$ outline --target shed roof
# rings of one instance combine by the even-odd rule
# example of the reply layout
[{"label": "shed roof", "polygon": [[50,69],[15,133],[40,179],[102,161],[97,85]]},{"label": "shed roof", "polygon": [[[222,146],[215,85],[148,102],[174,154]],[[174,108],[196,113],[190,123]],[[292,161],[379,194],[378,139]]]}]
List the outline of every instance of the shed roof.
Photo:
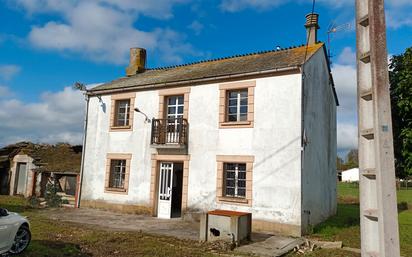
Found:
[{"label": "shed roof", "polygon": [[33,158],[33,163],[37,166],[37,170],[43,172],[72,173],[79,173],[80,171],[82,146],[73,146],[69,144],[61,143],[53,145],[47,144],[35,144],[28,142],[20,142],[20,143],[9,145],[0,149],[0,154],[4,157],[6,156],[11,159],[16,155],[21,154],[26,154]]},{"label": "shed roof", "polygon": [[160,68],[148,69],[143,72],[137,74],[130,77],[124,77],[98,86],[91,89],[90,92],[132,88],[150,86],[154,86],[160,84],[220,77],[232,75],[274,70],[300,66],[304,63],[320,49],[324,47],[323,42],[308,46],[302,45],[302,46],[278,50],[273,50],[229,57],[211,60],[202,61],[194,63]]}]

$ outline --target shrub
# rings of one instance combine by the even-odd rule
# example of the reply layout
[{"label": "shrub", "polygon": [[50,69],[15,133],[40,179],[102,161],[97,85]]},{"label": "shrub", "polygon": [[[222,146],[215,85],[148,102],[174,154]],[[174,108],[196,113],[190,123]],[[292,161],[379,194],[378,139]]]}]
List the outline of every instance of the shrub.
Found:
[{"label": "shrub", "polygon": [[51,182],[46,185],[45,199],[48,207],[53,207],[51,208],[60,207],[62,203],[62,198],[57,193],[59,188],[58,187],[55,182]]}]

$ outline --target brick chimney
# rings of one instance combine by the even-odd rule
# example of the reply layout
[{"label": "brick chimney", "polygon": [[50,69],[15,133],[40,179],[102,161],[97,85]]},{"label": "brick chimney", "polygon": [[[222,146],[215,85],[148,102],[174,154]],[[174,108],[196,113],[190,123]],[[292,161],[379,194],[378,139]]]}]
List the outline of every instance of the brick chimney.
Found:
[{"label": "brick chimney", "polygon": [[318,29],[320,29],[318,22],[319,16],[320,15],[315,13],[311,13],[307,15],[306,16],[306,21],[305,26],[307,31],[307,35],[308,45],[312,45],[316,43],[318,41],[317,39],[317,35]]},{"label": "brick chimney", "polygon": [[136,74],[144,71],[146,67],[146,50],[142,48],[131,48],[130,51],[130,61],[129,65],[126,69],[126,75],[128,76],[132,76]]}]

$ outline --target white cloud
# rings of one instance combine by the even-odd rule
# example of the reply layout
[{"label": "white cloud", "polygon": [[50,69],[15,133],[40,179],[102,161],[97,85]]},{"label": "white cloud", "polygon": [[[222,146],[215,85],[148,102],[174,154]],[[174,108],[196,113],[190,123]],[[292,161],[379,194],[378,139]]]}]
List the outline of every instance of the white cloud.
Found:
[{"label": "white cloud", "polygon": [[222,0],[220,7],[222,10],[230,12],[235,12],[248,8],[252,8],[262,10],[272,8],[278,6],[287,2],[288,1],[274,0]]},{"label": "white cloud", "polygon": [[8,65],[0,65],[0,79],[7,80],[9,80],[19,73],[21,69],[19,66],[15,65],[11,65],[7,64]]},{"label": "white cloud", "polygon": [[82,1],[72,0],[68,1],[46,0],[37,1],[31,0],[19,0],[19,4],[29,12],[33,14],[54,12],[61,15],[61,19],[49,21],[45,24],[33,26],[28,37],[33,46],[42,49],[79,54],[86,58],[94,61],[118,64],[127,64],[129,48],[134,46],[143,47],[159,55],[164,62],[181,61],[183,55],[199,55],[190,44],[186,42],[184,36],[168,28],[155,28],[149,32],[138,29],[139,25],[138,20],[139,15],[144,15],[162,19],[172,18],[172,7],[176,4],[184,2],[187,0],[162,0],[154,2],[150,0],[135,1],[131,0],[120,1],[110,0],[98,0]]},{"label": "white cloud", "polygon": [[85,102],[83,96],[80,91],[75,91],[69,87],[65,87],[62,91],[56,92],[47,92],[41,95],[41,102],[30,103],[26,103],[16,99],[0,100],[0,146],[22,140],[27,140],[35,142],[44,142],[48,143],[65,142],[76,144],[80,144],[82,137],[84,106]]},{"label": "white cloud", "polygon": [[356,54],[353,49],[349,47],[345,47],[339,56],[337,63],[333,65],[332,70],[336,89],[340,104],[337,110],[337,116],[338,122],[337,126],[338,134],[338,148],[339,152],[355,148],[357,148],[357,82],[356,59]]},{"label": "white cloud", "polygon": [[0,85],[0,99],[4,98],[9,97],[12,95],[13,95],[13,94],[10,89],[6,86],[4,86]]},{"label": "white cloud", "polygon": [[337,132],[337,140],[338,150],[339,152],[352,149],[357,149],[358,147],[358,129],[356,124],[346,123],[338,123]]},{"label": "white cloud", "polygon": [[200,35],[200,34],[204,28],[204,25],[198,21],[194,20],[196,21],[194,21],[187,27],[192,30],[195,34],[196,35]]}]

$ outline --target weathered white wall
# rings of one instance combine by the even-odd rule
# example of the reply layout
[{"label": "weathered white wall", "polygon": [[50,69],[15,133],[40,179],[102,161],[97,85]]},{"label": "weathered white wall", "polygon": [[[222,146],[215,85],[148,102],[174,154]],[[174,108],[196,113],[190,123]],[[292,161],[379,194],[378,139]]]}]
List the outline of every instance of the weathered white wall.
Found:
[{"label": "weathered white wall", "polygon": [[[189,103],[189,151],[190,156],[189,169],[188,208],[194,210],[207,210],[218,208],[252,212],[255,219],[291,224],[300,226],[301,202],[300,177],[301,159],[301,74],[256,79],[254,114],[255,112],[254,128],[220,129],[218,123],[219,109],[219,84],[212,84],[195,86],[191,88]],[[150,124],[145,124],[142,114],[134,113],[134,132],[109,132],[109,121],[111,105],[110,96],[102,96],[102,103],[95,97],[90,98],[89,125],[87,139],[85,167],[82,194],[82,200],[102,200],[114,203],[128,203],[138,205],[149,205],[150,194],[151,154],[156,151],[150,147]],[[255,155],[255,161],[253,171],[253,190],[252,207],[238,205],[216,204],[216,175],[217,171],[216,155]],[[128,195],[104,193],[106,153],[132,153],[129,189]],[[159,102],[158,91],[137,91],[135,105],[151,117],[157,117]]]},{"label": "weathered white wall", "polygon": [[342,171],[342,182],[355,182],[359,181],[359,168],[353,168],[348,170]]},{"label": "weathered white wall", "polygon": [[14,189],[16,181],[16,177],[17,165],[19,163],[26,163],[27,180],[26,181],[26,189],[24,195],[24,197],[28,197],[32,196],[33,184],[34,175],[34,171],[33,170],[37,167],[33,164],[33,160],[30,156],[26,155],[22,155],[20,154],[15,156],[14,155],[13,161],[11,167],[11,176],[9,192],[10,195],[14,195]]},{"label": "weathered white wall", "polygon": [[329,82],[328,69],[323,51],[318,51],[309,61],[304,67],[305,78],[303,83],[304,91],[304,117],[303,126],[307,144],[306,144],[303,156],[302,183],[302,222],[303,230],[324,220],[328,217],[336,212],[336,185],[337,181],[336,162],[336,105],[332,87]]}]

